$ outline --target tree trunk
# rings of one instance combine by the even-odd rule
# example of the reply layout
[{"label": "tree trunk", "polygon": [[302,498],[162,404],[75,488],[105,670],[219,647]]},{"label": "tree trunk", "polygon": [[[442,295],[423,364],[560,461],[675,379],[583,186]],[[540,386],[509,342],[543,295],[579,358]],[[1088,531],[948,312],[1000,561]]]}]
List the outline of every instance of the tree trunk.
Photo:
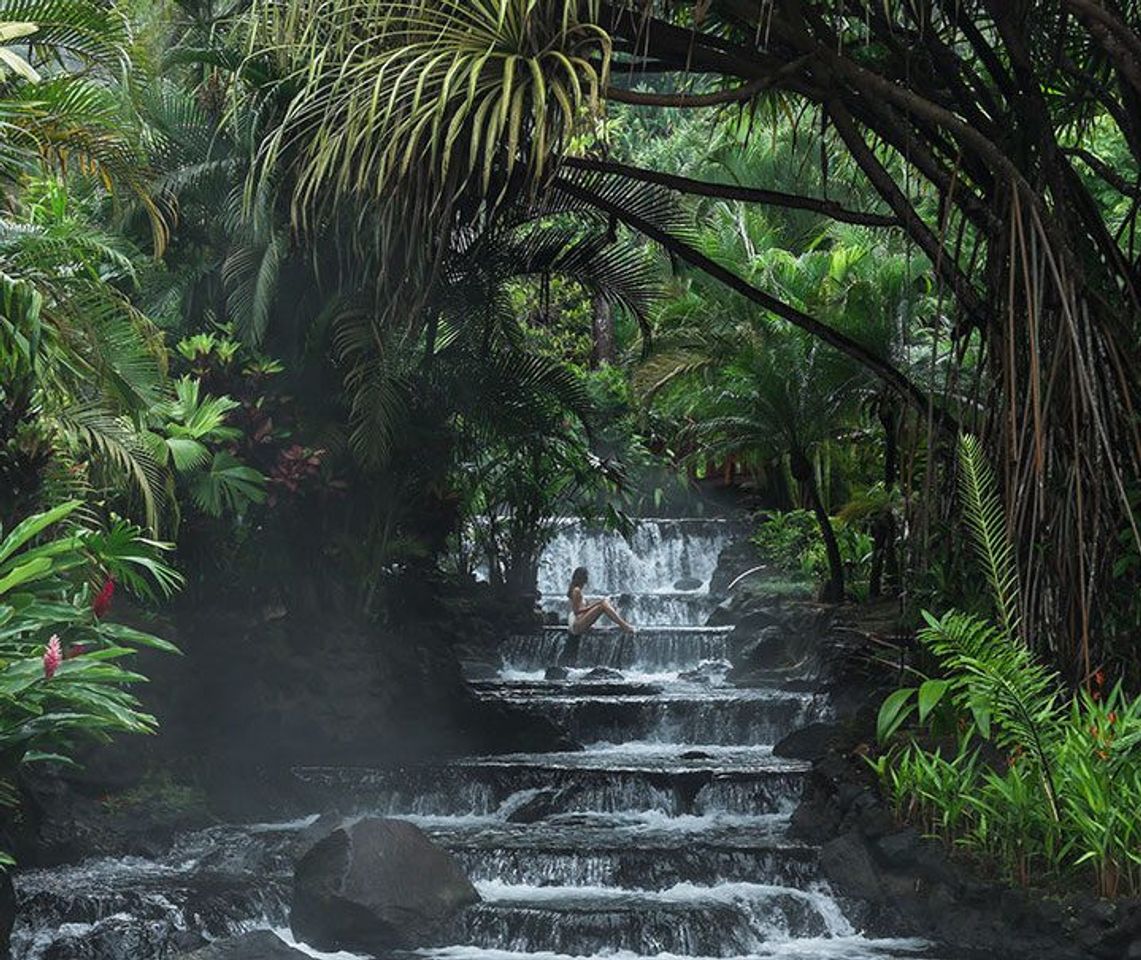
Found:
[{"label": "tree trunk", "polygon": [[[887,572],[889,590],[895,586],[899,568],[894,556],[896,528],[895,518],[891,510],[887,509],[878,515],[873,524],[873,546],[869,587],[869,596],[875,599],[883,595],[885,568]],[[896,412],[889,404],[882,404],[879,411],[879,418],[884,430],[884,489],[890,494],[898,479],[898,447],[896,433]]]},{"label": "tree trunk", "polygon": [[617,358],[613,312],[611,303],[600,294],[596,293],[592,299],[592,324],[594,345],[592,356],[592,367],[596,367],[615,363]]},{"label": "tree trunk", "polygon": [[844,572],[842,559],[830,516],[824,506],[811,464],[803,452],[793,452],[791,456],[791,466],[794,477],[801,486],[816,516],[824,542],[830,570],[829,578],[823,588],[821,599],[828,603],[838,603],[844,600]]}]

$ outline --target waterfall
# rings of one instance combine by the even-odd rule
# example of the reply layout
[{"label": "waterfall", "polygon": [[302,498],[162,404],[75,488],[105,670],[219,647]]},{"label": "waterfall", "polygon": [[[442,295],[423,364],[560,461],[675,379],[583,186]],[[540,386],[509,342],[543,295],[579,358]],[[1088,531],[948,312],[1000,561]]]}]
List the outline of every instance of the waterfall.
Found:
[{"label": "waterfall", "polygon": [[[768,687],[737,689],[728,683],[729,629],[701,626],[718,600],[707,590],[721,550],[743,531],[738,523],[696,520],[643,520],[631,541],[569,523],[563,526],[539,564],[546,608],[565,613],[565,590],[572,568],[586,565],[592,574],[587,594],[610,594],[642,629],[629,637],[600,626],[573,641],[563,627],[503,638],[501,675],[471,683],[479,697],[544,716],[586,747],[578,751],[470,757],[387,770],[319,766],[296,771],[317,807],[351,813],[404,817],[454,854],[475,882],[484,900],[458,917],[443,944],[417,952],[425,960],[557,960],[604,955],[623,960],[729,957],[876,960],[930,955],[926,944],[909,940],[871,940],[861,935],[820,874],[818,850],[795,839],[789,824],[811,767],[774,756],[772,745],[788,733],[828,714],[827,701],[818,695],[785,689],[777,676]],[[189,933],[214,937],[248,927],[284,925],[291,853],[301,824],[214,828],[184,837],[167,858],[113,860],[18,875],[21,910],[14,941],[14,960],[166,960]]]}]

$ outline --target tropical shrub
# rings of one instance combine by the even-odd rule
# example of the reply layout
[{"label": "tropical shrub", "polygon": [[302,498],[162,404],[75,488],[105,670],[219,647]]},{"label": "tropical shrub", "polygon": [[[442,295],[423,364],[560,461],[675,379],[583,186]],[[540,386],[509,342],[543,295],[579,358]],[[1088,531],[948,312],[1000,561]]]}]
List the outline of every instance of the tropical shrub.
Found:
[{"label": "tropical shrub", "polygon": [[[829,562],[817,519],[812,510],[798,509],[786,511],[770,511],[763,514],[752,539],[767,561],[785,573],[815,582],[825,580],[829,574]],[[872,545],[870,537],[853,524],[837,521],[834,527],[849,589],[857,588],[868,576]]]},{"label": "tropical shrub", "polygon": [[[1059,881],[1092,874],[1099,895],[1141,893],[1141,697],[1129,698],[1119,682],[1107,690],[1103,671],[1094,671],[1085,688],[1067,696],[1057,674],[1039,661],[1024,639],[1018,576],[993,478],[976,441],[965,436],[960,447],[962,500],[973,543],[990,588],[996,613],[993,621],[953,610],[938,618],[927,612],[920,640],[939,665],[939,675],[891,693],[879,713],[878,736],[890,746],[876,764],[898,815],[924,825],[929,832],[1000,867],[1011,878],[1025,884],[1032,879]],[[952,745],[926,746],[949,730],[958,731]],[[926,736],[903,726],[915,717]]]},{"label": "tropical shrub", "polygon": [[118,585],[134,593],[156,598],[170,595],[182,580],[161,558],[168,546],[145,538],[138,528],[118,519],[103,531],[66,526],[80,515],[81,501],[71,501],[34,515],[5,531],[0,527],[0,804],[10,806],[16,802],[15,779],[22,765],[44,762],[73,763],[73,748],[82,739],[106,740],[114,733],[151,733],[156,723],[128,688],[146,679],[122,665],[140,646],[176,653],[174,646],[152,634],[106,619]]}]

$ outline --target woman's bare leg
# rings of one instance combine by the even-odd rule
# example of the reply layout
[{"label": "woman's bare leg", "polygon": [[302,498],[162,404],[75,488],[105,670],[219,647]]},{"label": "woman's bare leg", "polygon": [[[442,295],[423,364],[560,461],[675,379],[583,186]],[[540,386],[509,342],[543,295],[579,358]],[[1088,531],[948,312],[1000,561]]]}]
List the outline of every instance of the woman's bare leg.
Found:
[{"label": "woman's bare leg", "polygon": [[577,617],[571,632],[576,635],[581,635],[588,631],[603,614],[604,610],[602,604],[595,604],[587,609],[584,613]]},{"label": "woman's bare leg", "polygon": [[603,600],[600,605],[604,613],[625,632],[630,633],[634,631],[634,627],[618,613],[608,600]]},{"label": "woman's bare leg", "polygon": [[607,599],[590,606],[585,613],[576,618],[572,633],[580,635],[588,631],[601,616],[605,615],[614,622],[624,631],[629,633],[634,631],[634,627],[624,619],[618,613]]}]

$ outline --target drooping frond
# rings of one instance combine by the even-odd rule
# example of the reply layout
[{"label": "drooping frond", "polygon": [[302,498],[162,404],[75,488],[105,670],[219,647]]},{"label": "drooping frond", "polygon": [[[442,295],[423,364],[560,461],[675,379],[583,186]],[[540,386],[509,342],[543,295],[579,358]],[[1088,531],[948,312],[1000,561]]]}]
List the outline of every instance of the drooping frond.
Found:
[{"label": "drooping frond", "polygon": [[114,5],[86,0],[1,0],[0,5],[0,22],[22,22],[34,24],[37,30],[27,38],[34,51],[33,63],[40,64],[58,60],[65,54],[71,67],[80,62],[103,68],[121,67],[125,61],[125,51],[130,41],[129,24],[121,9]]},{"label": "drooping frond", "polygon": [[280,125],[264,143],[257,164],[262,172],[284,164],[293,169],[293,210],[305,222],[315,211],[350,203],[367,205],[390,195],[398,184],[413,181],[429,191],[413,201],[422,210],[439,205],[439,189],[468,182],[488,193],[494,176],[511,177],[518,165],[532,184],[540,182],[547,171],[549,154],[569,142],[585,110],[596,107],[605,83],[610,41],[597,24],[597,1],[536,4],[527,0],[497,0],[475,3],[464,0],[353,0],[338,4],[308,0],[294,4],[256,3],[250,15],[252,51],[268,50],[295,89]]},{"label": "drooping frond", "polygon": [[96,403],[75,403],[60,410],[54,414],[61,435],[68,444],[87,453],[89,459],[102,465],[114,485],[134,490],[141,501],[146,524],[152,530],[159,530],[160,520],[166,507],[166,476],[160,465],[154,458],[144,438],[129,419],[111,413]]}]

